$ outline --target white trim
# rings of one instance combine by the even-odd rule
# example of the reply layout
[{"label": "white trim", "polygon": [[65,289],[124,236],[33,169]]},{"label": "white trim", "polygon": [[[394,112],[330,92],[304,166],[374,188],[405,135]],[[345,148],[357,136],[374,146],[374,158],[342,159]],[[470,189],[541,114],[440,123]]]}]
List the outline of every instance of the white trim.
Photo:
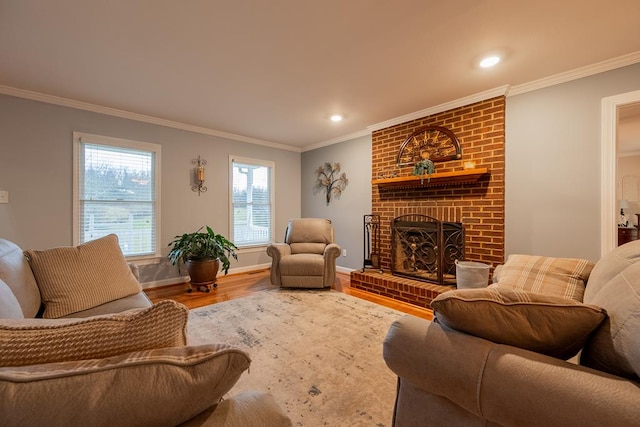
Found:
[{"label": "white trim", "polygon": [[165,286],[174,285],[185,283],[189,283],[189,276],[179,276],[176,277],[165,279],[148,282],[141,283],[142,289],[147,289]]},{"label": "white trim", "polygon": [[[148,282],[141,283],[142,289],[148,289],[162,286],[175,285],[189,282],[190,278],[187,274],[187,276],[179,276],[171,278]],[[229,269],[228,275],[238,274],[243,273],[249,273],[255,271],[259,271],[267,269],[270,269],[271,265],[269,262],[264,264],[259,264],[250,266],[240,267]],[[225,276],[224,272],[219,271],[216,277],[223,277]]]},{"label": "white trim", "polygon": [[617,155],[618,158],[623,157],[629,157],[640,156],[640,151],[631,151],[633,152],[619,153]]},{"label": "white trim", "polygon": [[346,267],[336,266],[336,271],[342,273],[349,274],[354,271],[356,271],[356,269],[348,268]]},{"label": "white trim", "polygon": [[[248,158],[240,156],[229,155],[229,181],[228,179],[229,197],[228,203],[229,209],[229,235],[232,241],[235,240],[233,230],[234,217],[233,214],[233,163],[235,162],[268,167],[270,171],[269,181],[270,181],[269,185],[271,213],[270,224],[271,240],[273,243],[275,231],[276,206],[275,199],[275,182],[276,172],[275,174],[276,165],[274,161]],[[269,244],[253,244],[251,245],[239,248],[239,252],[246,250],[250,253],[249,249],[257,247],[264,247]]]},{"label": "white trim", "polygon": [[161,145],[153,143],[144,142],[112,137],[78,132],[73,132],[73,151],[72,192],[73,196],[72,205],[72,241],[74,245],[80,244],[79,226],[80,222],[79,213],[79,166],[80,144],[86,141],[103,145],[107,145],[140,150],[154,153],[154,189],[155,243],[154,254],[139,256],[131,256],[127,259],[132,261],[157,257],[161,257],[161,172]]},{"label": "white trim", "polygon": [[313,150],[327,146],[332,145],[365,136],[371,135],[372,132],[369,129],[363,130],[349,134],[344,135],[334,138],[316,143],[306,146],[302,148],[302,152]]},{"label": "white trim", "polygon": [[188,124],[118,109],[12,87],[0,84],[0,93],[21,98],[123,118],[222,138],[296,152],[304,152],[345,141],[369,134],[374,131],[455,108],[501,95],[513,96],[619,68],[640,62],[640,50],[625,55],[526,83],[513,86],[506,85],[473,95],[455,100],[379,123],[367,126],[367,131],[363,130],[316,143],[303,147],[292,146]]},{"label": "white trim", "polygon": [[563,83],[601,73],[609,71],[640,62],[640,50],[629,54],[603,61],[583,67],[572,70],[547,77],[523,84],[513,86],[509,92],[509,96],[517,95],[541,89]]},{"label": "white trim", "polygon": [[640,90],[630,92],[601,99],[601,217],[601,257],[617,246],[617,225],[616,214],[617,210],[616,197],[616,167],[617,163],[616,152],[617,126],[618,108],[623,105],[640,101]]},{"label": "white trim", "polygon": [[98,113],[131,120],[163,126],[217,137],[290,151],[301,152],[301,148],[287,145],[212,129],[200,126],[192,125],[156,117],[113,108],[70,99],[12,87],[3,85],[0,85],[0,94],[4,94],[21,98],[87,111]]},{"label": "white trim", "polygon": [[504,85],[499,87],[448,102],[405,115],[388,120],[368,126],[366,128],[372,132],[397,125],[413,120],[421,118],[478,102],[500,96],[506,96],[509,91],[509,85]]}]

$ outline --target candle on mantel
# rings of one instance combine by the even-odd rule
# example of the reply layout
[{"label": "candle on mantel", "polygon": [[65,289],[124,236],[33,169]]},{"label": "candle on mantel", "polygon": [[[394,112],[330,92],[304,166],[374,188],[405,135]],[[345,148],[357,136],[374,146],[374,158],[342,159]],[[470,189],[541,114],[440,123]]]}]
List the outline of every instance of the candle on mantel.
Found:
[{"label": "candle on mantel", "polygon": [[467,161],[465,162],[464,163],[464,169],[474,169],[476,165],[477,164],[473,161]]}]

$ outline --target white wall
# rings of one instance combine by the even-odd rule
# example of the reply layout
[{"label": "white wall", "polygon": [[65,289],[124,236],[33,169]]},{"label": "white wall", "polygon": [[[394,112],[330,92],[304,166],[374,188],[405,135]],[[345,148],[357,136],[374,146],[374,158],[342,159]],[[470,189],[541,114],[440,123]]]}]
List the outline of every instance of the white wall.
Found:
[{"label": "white wall", "polygon": [[[274,161],[276,165],[276,236],[283,235],[288,218],[300,216],[300,153],[251,144],[44,103],[4,95],[0,95],[0,190],[10,191],[10,204],[0,204],[0,237],[13,241],[23,248],[46,248],[72,244],[72,133],[76,131],[160,144],[162,149],[161,203],[161,243],[166,256],[167,245],[176,235],[192,231],[205,224],[210,225],[218,233],[229,236],[229,178],[228,169],[229,155]],[[207,160],[207,192],[199,196],[190,189],[191,160],[199,155]],[[143,282],[159,281],[177,275],[176,269],[161,258],[162,263],[143,267]],[[241,252],[238,262],[232,262],[231,270],[271,262],[263,249],[255,252]]]}]

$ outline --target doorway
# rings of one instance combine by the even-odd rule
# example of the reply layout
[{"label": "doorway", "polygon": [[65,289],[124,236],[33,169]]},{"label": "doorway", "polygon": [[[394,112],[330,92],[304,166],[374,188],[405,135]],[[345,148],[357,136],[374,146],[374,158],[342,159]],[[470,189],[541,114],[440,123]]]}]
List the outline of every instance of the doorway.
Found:
[{"label": "doorway", "polygon": [[[618,197],[622,197],[622,188],[617,187],[618,141],[620,116],[626,120],[637,114],[640,121],[640,90],[626,93],[602,99],[602,114],[601,179],[601,256],[614,249],[617,245],[618,223],[619,218]],[[640,152],[640,146],[636,149]]]}]

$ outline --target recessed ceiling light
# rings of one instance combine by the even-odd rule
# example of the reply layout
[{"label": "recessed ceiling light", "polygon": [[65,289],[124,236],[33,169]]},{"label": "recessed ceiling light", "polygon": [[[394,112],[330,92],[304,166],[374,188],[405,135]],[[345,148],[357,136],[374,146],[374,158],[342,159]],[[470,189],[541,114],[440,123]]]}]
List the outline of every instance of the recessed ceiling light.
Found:
[{"label": "recessed ceiling light", "polygon": [[480,61],[480,67],[484,68],[488,68],[494,66],[500,62],[500,57],[496,56],[489,56]]},{"label": "recessed ceiling light", "polygon": [[339,122],[343,120],[343,116],[339,114],[334,114],[330,116],[330,120],[334,122]]}]

